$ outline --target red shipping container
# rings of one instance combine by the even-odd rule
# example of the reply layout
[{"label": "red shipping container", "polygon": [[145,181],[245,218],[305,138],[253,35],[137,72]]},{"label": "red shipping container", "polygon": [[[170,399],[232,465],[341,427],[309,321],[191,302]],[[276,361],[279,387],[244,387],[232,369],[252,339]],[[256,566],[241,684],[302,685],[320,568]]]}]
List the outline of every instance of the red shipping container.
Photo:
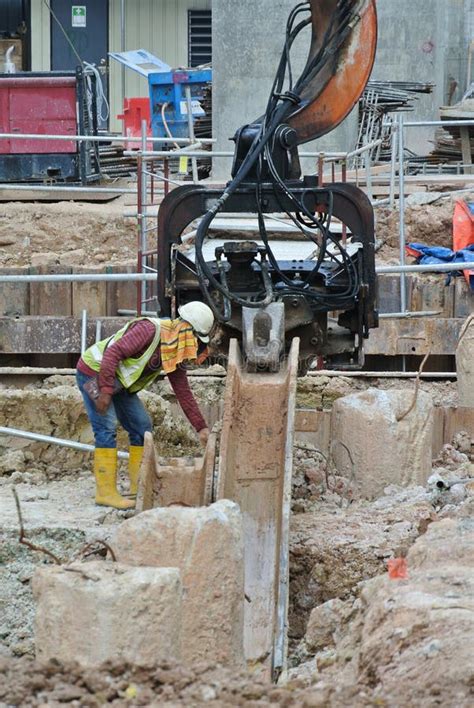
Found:
[{"label": "red shipping container", "polygon": [[[5,77],[0,78],[0,132],[7,133],[66,135],[77,135],[76,90],[76,77],[41,76],[31,77],[22,75]],[[75,141],[20,139],[0,139],[0,154],[77,153],[77,145]]]}]

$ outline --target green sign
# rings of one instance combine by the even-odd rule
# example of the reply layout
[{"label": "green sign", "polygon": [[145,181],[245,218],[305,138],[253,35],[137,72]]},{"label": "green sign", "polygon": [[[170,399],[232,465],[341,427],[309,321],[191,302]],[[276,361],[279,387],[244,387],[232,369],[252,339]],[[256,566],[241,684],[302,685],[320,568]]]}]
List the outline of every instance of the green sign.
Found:
[{"label": "green sign", "polygon": [[81,27],[86,28],[86,5],[72,5],[72,27]]}]

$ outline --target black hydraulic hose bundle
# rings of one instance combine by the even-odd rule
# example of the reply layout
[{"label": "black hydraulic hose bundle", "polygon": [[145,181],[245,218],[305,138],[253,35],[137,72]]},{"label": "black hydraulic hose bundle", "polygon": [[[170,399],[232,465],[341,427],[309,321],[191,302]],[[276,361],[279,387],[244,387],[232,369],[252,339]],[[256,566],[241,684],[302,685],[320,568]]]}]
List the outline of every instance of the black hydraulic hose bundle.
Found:
[{"label": "black hydraulic hose bundle", "polygon": [[[286,185],[274,165],[270,143],[277,128],[285,122],[302,100],[302,92],[314,78],[337,54],[338,50],[346,39],[360,0],[339,0],[323,39],[320,49],[306,67],[294,86],[290,56],[291,47],[301,31],[312,22],[311,15],[294,26],[297,18],[301,13],[311,12],[310,2],[299,3],[291,12],[287,22],[285,44],[260,129],[254,140],[237,173],[228,185],[219,200],[203,217],[198,227],[195,242],[197,271],[206,299],[218,317],[222,317],[210,295],[206,281],[227,300],[246,307],[257,308],[268,305],[268,293],[262,300],[252,301],[239,297],[228,289],[226,282],[219,281],[205,261],[202,250],[205,237],[212,221],[228,199],[244,181],[252,169],[257,166],[257,175],[261,170],[263,157],[269,167],[277,199],[283,193],[295,207],[296,216],[282,208],[305,235],[312,229],[319,231],[321,236],[316,264],[301,285],[295,283],[282,272],[271,249],[266,231],[260,197],[260,180],[256,184],[258,217],[260,234],[268,254],[270,264],[284,285],[284,293],[302,296],[311,300],[318,309],[329,311],[348,299],[356,296],[359,285],[357,271],[351,258],[330,231],[330,224],[332,216],[332,194],[326,217],[318,217],[309,210],[304,202],[304,196],[300,199]],[[319,292],[311,287],[324,259],[329,240],[335,244],[340,253],[342,262],[338,261],[348,275],[348,286],[345,291],[331,294]],[[288,77],[288,90],[282,93],[287,73]]]}]

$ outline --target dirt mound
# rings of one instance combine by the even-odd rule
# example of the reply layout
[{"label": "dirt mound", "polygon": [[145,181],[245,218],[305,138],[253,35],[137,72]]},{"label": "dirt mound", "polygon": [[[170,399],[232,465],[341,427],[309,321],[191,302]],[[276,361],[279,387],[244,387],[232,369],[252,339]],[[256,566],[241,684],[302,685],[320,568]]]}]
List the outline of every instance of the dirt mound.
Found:
[{"label": "dirt mound", "polygon": [[[391,576],[386,573],[363,583],[358,600],[329,602],[315,610],[311,617],[305,641],[306,648],[316,655],[292,673],[297,676],[309,676],[312,682],[318,681],[319,688],[331,691],[335,681],[342,694],[352,691],[357,687],[358,697],[351,705],[386,705],[395,708],[415,705],[423,708],[436,705],[456,706],[462,708],[472,705],[474,680],[472,653],[473,576],[471,567],[474,544],[473,499],[459,506],[454,518],[431,524],[408,552],[404,577]],[[359,701],[363,695],[367,701]]]},{"label": "dirt mound", "polygon": [[[406,243],[414,242],[432,246],[443,246],[452,249],[452,222],[456,197],[454,196],[440,199],[432,204],[419,204],[407,205],[405,213],[406,235]],[[399,248],[399,217],[397,209],[381,208],[376,211],[376,237],[387,246],[394,249]]]},{"label": "dirt mound", "polygon": [[[192,706],[205,704],[224,705],[248,705],[276,703],[289,705],[288,701],[291,697],[291,691],[260,682],[247,674],[236,674],[218,667],[198,666],[188,670],[175,663],[166,663],[152,669],[133,667],[122,665],[107,665],[95,671],[87,671],[74,665],[64,666],[52,662],[42,667],[28,659],[24,658],[20,660],[0,660],[0,701],[15,706],[57,705],[67,703],[90,707],[106,705],[131,705]],[[267,700],[262,703],[258,700],[265,696]]]},{"label": "dirt mound", "polygon": [[123,217],[125,199],[122,197],[109,203],[64,202],[52,203],[2,203],[0,207],[0,266],[18,266],[63,264],[69,266],[136,261],[136,219]]}]

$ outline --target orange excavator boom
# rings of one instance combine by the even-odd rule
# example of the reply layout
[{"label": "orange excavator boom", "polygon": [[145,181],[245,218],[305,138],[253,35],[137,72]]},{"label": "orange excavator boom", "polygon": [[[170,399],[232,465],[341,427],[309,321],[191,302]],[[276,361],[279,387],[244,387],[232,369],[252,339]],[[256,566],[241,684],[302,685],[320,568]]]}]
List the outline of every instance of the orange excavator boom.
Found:
[{"label": "orange excavator boom", "polygon": [[349,114],[364,90],[371,73],[375,57],[377,41],[377,16],[375,0],[310,0],[312,31],[312,40],[307,64],[293,90],[302,100],[286,123],[297,131],[298,145],[319,137],[334,129]]}]

